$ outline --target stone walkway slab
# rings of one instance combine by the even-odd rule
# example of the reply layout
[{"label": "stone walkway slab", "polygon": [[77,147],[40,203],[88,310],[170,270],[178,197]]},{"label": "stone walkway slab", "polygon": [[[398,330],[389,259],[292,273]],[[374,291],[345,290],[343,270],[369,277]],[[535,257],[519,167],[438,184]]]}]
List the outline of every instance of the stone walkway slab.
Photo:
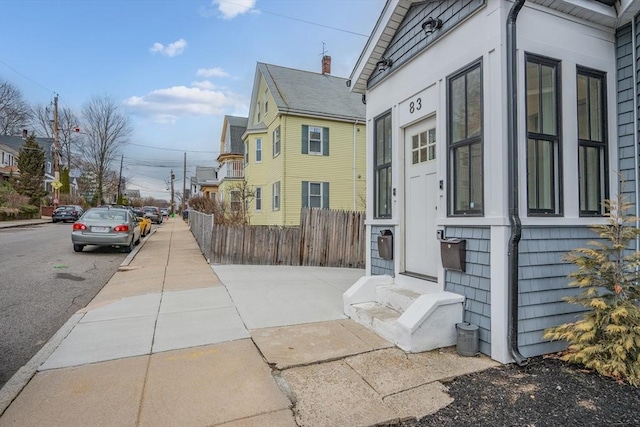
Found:
[{"label": "stone walkway slab", "polygon": [[247,418],[289,408],[291,404],[280,391],[271,375],[270,370],[261,357],[251,340],[239,340],[234,342],[155,354],[151,356],[146,386],[141,407],[139,426],[209,426]]},{"label": "stone walkway slab", "polygon": [[45,370],[73,366],[147,354],[151,353],[151,346],[156,316],[147,316],[86,323],[79,323],[63,341],[60,345],[38,370]]},{"label": "stone walkway slab", "polygon": [[0,422],[1,427],[46,426],[76,426],[135,427],[142,395],[149,356],[143,356],[37,373],[1,417]]},{"label": "stone walkway slab", "polygon": [[374,350],[393,346],[394,345],[353,321],[347,319],[341,320],[255,330],[251,332],[253,339],[268,363],[275,365],[277,369],[283,369],[325,361],[329,361]]}]

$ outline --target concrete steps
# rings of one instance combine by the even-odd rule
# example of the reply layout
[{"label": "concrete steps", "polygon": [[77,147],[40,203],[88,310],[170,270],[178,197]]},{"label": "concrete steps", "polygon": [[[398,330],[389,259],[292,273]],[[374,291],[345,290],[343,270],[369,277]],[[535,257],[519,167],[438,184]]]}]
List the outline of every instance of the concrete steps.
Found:
[{"label": "concrete steps", "polygon": [[391,276],[364,276],[343,294],[344,311],[346,315],[408,352],[421,352],[456,344],[456,333],[455,324],[462,321],[464,296],[432,289],[427,286],[418,287],[414,285],[410,288],[398,285]]}]

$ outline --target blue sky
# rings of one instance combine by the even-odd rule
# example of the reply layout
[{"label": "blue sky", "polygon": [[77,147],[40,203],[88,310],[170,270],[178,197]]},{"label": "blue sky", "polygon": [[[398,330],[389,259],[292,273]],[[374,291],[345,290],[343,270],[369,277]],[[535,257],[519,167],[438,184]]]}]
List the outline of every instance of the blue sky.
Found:
[{"label": "blue sky", "polygon": [[182,190],[183,152],[187,152],[187,180],[197,165],[213,165],[218,154],[222,123],[224,114],[247,116],[257,61],[306,70],[320,72],[323,46],[332,58],[332,74],[341,77],[349,76],[384,5],[383,0],[0,0],[0,77],[18,87],[29,104],[50,104],[57,92],[60,104],[79,113],[82,105],[95,96],[107,95],[121,101],[134,126],[131,143],[124,151],[124,173],[133,188],[140,188],[142,195],[169,199],[166,183],[172,167],[176,175],[175,189]]}]

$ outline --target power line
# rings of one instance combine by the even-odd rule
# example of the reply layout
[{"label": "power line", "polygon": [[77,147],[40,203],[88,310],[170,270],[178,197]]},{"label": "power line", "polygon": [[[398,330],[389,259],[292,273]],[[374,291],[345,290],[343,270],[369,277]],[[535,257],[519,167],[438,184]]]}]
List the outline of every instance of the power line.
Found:
[{"label": "power line", "polygon": [[129,142],[128,145],[132,145],[141,147],[146,148],[161,150],[172,151],[182,152],[193,153],[204,153],[215,154],[219,152],[217,151],[194,150],[175,149],[171,148],[156,147],[140,144],[133,143]]},{"label": "power line", "polygon": [[5,62],[0,59],[0,63],[1,63],[13,71],[27,80],[44,89],[52,93],[56,92],[55,91],[46,87],[32,79],[25,75],[20,72]]},{"label": "power line", "polygon": [[[337,31],[368,38],[369,35],[359,33],[352,31],[339,28],[315,22],[289,16],[261,9],[255,9],[263,13],[271,15],[300,22],[307,24],[325,28]],[[248,9],[253,9],[253,7],[248,6],[231,1],[227,0],[220,0],[220,2],[232,4],[241,7]]]}]

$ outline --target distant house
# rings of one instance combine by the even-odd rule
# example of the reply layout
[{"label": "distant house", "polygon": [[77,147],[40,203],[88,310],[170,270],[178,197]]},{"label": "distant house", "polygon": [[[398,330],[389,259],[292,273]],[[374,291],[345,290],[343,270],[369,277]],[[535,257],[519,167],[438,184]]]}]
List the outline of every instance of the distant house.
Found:
[{"label": "distant house", "polygon": [[[50,193],[54,193],[51,184],[54,180],[54,176],[53,143],[54,143],[53,138],[36,138],[37,142],[43,150],[45,155],[44,173],[43,188]],[[24,129],[22,136],[14,136],[0,135],[0,144],[8,147],[14,150],[19,154],[20,150],[24,144],[25,141],[28,136],[28,131]]]},{"label": "distant house", "polygon": [[[434,1],[388,0],[351,76],[351,91],[366,97],[368,154],[367,159],[367,276],[345,294],[345,312],[412,352],[455,343],[457,322],[466,321],[478,327],[480,351],[503,363],[563,349],[566,344],[542,339],[544,328],[575,320],[581,309],[562,300],[576,290],[567,288],[567,275],[574,267],[563,260],[563,255],[595,238],[587,225],[605,222],[603,201],[625,190],[631,202],[638,204],[639,142],[638,53],[640,1],[586,0],[452,0]],[[618,172],[628,183],[621,191]],[[404,303],[393,306],[395,292]]]},{"label": "distant house", "polygon": [[323,73],[317,73],[257,62],[247,128],[243,137],[244,145],[243,155],[245,179],[252,195],[245,203],[252,225],[299,225],[301,207],[355,210],[364,210],[365,174],[365,108],[361,95],[349,92],[346,79],[330,75],[330,56],[323,57]]},{"label": "distant house", "polygon": [[206,198],[215,198],[218,192],[219,180],[218,182],[216,167],[196,166],[196,175],[191,177],[191,189],[190,193],[194,196],[202,196]]},{"label": "distant house", "polygon": [[8,145],[0,144],[0,181],[8,181],[11,176],[17,176],[19,172],[17,164],[18,151]]},{"label": "distant house", "polygon": [[244,117],[231,116],[227,115],[224,118],[220,143],[220,154],[217,159],[220,165],[218,172],[219,185],[218,194],[219,201],[229,200],[233,208],[236,208],[242,199],[239,188],[243,185],[241,183],[244,179],[244,145],[242,137],[247,128],[248,119]]}]

